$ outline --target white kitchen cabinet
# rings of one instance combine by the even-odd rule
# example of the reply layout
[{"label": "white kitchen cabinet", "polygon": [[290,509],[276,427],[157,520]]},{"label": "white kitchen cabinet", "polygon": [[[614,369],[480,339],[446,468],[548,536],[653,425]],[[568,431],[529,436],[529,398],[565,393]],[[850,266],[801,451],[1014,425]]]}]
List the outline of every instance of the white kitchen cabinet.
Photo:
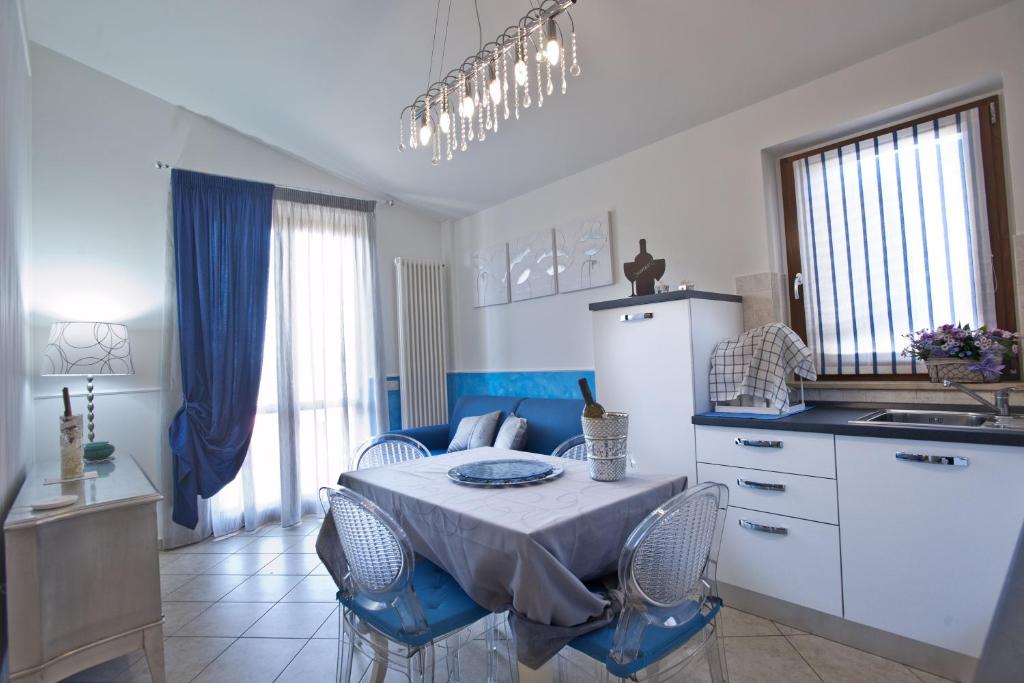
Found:
[{"label": "white kitchen cabinet", "polygon": [[728,297],[724,300],[700,298],[704,293],[692,291],[691,298],[663,299],[673,295],[654,295],[655,303],[634,305],[632,300],[624,305],[604,309],[605,304],[592,304],[596,384],[598,399],[607,410],[629,412],[629,450],[641,471],[686,474],[691,482],[697,481],[694,434],[691,416],[711,409],[708,385],[711,352],[718,341],[741,334],[742,312],[738,297]]},{"label": "white kitchen cabinet", "polygon": [[831,525],[729,506],[720,552],[717,579],[722,582],[840,617],[843,613],[838,527]]},{"label": "white kitchen cabinet", "polygon": [[704,426],[696,427],[698,461],[745,468],[831,478],[835,478],[834,439],[832,434],[812,433],[776,430]]},{"label": "white kitchen cabinet", "polygon": [[705,463],[698,461],[698,478],[700,482],[721,482],[729,487],[729,506],[766,512],[836,525],[838,524],[838,509],[836,483],[834,479],[748,469]]},{"label": "white kitchen cabinet", "polygon": [[845,616],[850,620],[975,657],[979,657],[1024,517],[1024,455],[1019,448],[958,443],[836,436],[836,450]]}]

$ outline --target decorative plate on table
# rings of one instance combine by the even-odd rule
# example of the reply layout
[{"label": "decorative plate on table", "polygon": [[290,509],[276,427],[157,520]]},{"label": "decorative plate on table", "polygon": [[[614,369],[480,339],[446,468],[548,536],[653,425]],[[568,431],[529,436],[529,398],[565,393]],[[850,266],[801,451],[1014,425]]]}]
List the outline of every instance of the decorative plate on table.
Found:
[{"label": "decorative plate on table", "polygon": [[562,467],[535,460],[525,459],[502,459],[471,462],[451,468],[448,472],[448,476],[453,482],[463,485],[485,487],[503,487],[538,483],[556,478],[564,472]]}]

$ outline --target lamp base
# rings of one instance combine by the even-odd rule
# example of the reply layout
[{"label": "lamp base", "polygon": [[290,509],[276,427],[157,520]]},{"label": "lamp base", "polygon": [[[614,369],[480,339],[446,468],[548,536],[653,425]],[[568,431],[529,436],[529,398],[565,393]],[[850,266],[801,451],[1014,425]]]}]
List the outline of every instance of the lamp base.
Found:
[{"label": "lamp base", "polygon": [[107,441],[98,441],[85,444],[83,457],[87,461],[93,461],[104,460],[108,458],[115,452],[115,446]]}]

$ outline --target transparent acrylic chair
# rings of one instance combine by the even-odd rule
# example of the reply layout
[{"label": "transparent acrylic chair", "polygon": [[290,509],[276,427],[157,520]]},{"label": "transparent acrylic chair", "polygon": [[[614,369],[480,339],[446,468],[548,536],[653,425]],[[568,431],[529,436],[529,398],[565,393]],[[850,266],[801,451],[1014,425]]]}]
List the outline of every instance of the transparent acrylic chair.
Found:
[{"label": "transparent acrylic chair", "polygon": [[[623,594],[623,607],[619,616],[609,625],[570,641],[569,647],[604,665],[596,680],[660,681],[682,681],[705,654],[712,681],[721,683],[727,680],[724,652],[718,642],[718,617],[722,602],[717,596],[717,560],[728,502],[728,488],[723,484],[705,483],[677,495],[649,515],[628,537],[619,562],[619,589]],[[563,653],[558,661],[561,680],[571,665]]]},{"label": "transparent acrylic chair", "polygon": [[354,458],[356,465],[356,469],[384,466],[417,459],[423,457],[430,457],[431,453],[427,447],[413,438],[397,434],[383,434],[371,438],[364,442],[357,448]]},{"label": "transparent acrylic chair", "polygon": [[583,461],[587,460],[587,450],[584,436],[581,434],[572,437],[559,444],[551,454],[555,457],[563,457]]},{"label": "transparent acrylic chair", "polygon": [[[339,590],[339,646],[337,680],[346,683],[352,680],[353,663],[357,651],[371,660],[371,680],[382,681],[386,670],[393,670],[411,682],[423,683],[434,680],[435,644],[444,649],[449,681],[460,681],[458,651],[467,641],[469,627],[490,614],[466,594],[449,574],[423,558],[417,560],[406,534],[386,512],[353,490],[342,487],[327,490],[330,509],[347,563],[347,573]],[[485,627],[488,657],[494,656],[493,629]]]}]

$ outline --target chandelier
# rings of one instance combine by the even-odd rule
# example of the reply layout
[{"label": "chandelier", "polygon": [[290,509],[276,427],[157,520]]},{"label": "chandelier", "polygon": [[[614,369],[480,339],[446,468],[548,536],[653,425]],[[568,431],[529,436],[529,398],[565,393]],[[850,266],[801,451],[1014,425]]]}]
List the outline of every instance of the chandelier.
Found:
[{"label": "chandelier", "polygon": [[[431,85],[400,113],[399,151],[422,148],[432,150],[432,165],[438,165],[442,157],[451,160],[455,151],[466,151],[471,141],[486,141],[488,132],[497,133],[500,119],[508,120],[511,112],[518,120],[521,109],[543,106],[545,96],[552,96],[557,87],[564,94],[567,89],[567,75],[577,77],[582,72],[577,59],[575,27],[569,9],[577,0],[543,0],[494,40],[480,46],[478,51]],[[568,42],[563,29],[567,19],[569,27]]]}]

